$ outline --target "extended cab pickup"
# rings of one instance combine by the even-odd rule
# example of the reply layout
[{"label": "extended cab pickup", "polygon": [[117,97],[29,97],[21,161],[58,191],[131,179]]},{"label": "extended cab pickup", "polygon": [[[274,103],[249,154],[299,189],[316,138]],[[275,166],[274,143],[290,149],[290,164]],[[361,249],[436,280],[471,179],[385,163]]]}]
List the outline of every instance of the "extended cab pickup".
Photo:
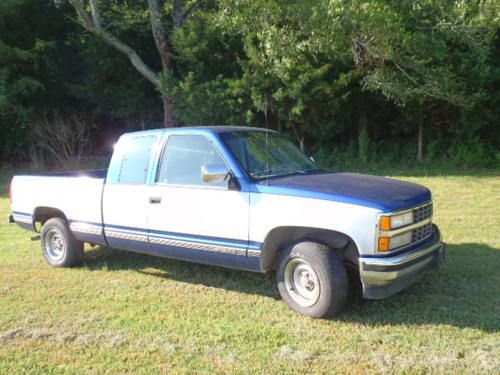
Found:
[{"label": "extended cab pickup", "polygon": [[432,222],[433,210],[430,190],[422,186],[392,179],[351,173],[341,173],[320,169],[290,142],[276,132],[246,127],[205,127],[155,130],[125,134],[119,139],[107,171],[77,172],[15,176],[11,184],[12,213],[10,220],[27,229],[40,232],[42,251],[48,263],[57,267],[77,266],[83,262],[83,242],[130,251],[257,272],[275,271],[280,294],[292,309],[308,316],[322,318],[331,317],[343,308],[348,292],[348,271],[360,279],[365,299],[382,299],[400,291],[416,281],[422,274],[441,265],[446,251],[438,229]]}]

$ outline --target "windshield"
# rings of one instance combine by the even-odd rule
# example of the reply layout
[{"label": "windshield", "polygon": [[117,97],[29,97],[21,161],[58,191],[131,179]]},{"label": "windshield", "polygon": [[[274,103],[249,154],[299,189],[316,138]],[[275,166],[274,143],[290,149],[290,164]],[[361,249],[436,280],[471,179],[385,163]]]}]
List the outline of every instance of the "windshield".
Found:
[{"label": "windshield", "polygon": [[298,173],[306,173],[319,170],[312,160],[306,156],[291,142],[277,133],[260,131],[237,131],[219,134],[223,141],[238,160],[241,165],[252,178],[259,179]]}]

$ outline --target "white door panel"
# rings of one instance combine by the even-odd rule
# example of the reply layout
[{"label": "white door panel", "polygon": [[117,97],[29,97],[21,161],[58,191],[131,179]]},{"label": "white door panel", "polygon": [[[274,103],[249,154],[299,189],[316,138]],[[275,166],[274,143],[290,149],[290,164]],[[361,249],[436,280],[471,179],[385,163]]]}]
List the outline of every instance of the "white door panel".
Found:
[{"label": "white door panel", "polygon": [[140,185],[108,184],[104,190],[103,206],[104,222],[106,225],[130,227],[147,230],[147,220],[148,186]]},{"label": "white door panel", "polygon": [[105,185],[103,201],[103,212],[106,238],[110,246],[115,248],[143,251],[148,251],[147,223],[148,191],[149,186],[139,185],[113,184]]},{"label": "white door panel", "polygon": [[223,189],[194,187],[180,187],[172,185],[159,185],[151,187],[150,196],[162,198],[160,204],[149,204],[149,230],[168,232],[198,236],[214,237],[246,241],[248,237],[249,193],[245,193]]},{"label": "white door panel", "polygon": [[149,241],[151,250],[157,253],[177,258],[242,268],[248,267],[247,262],[249,208],[249,194],[228,189],[228,181],[209,183],[202,179],[202,168],[207,165],[225,166],[225,162],[211,141],[203,135],[171,135],[166,141],[166,146],[161,158],[156,185],[151,186],[148,208]]}]

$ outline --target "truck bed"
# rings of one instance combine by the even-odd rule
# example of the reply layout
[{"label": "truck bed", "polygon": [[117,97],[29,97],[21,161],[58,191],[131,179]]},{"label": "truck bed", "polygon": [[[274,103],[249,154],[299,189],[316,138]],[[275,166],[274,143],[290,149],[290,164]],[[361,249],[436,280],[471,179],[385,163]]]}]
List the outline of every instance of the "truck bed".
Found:
[{"label": "truck bed", "polygon": [[14,176],[12,181],[11,190],[12,208],[14,220],[26,229],[35,230],[34,223],[37,219],[37,215],[47,207],[62,211],[69,222],[88,222],[97,224],[102,226],[102,216],[101,207],[102,193],[107,170],[93,170],[91,171],[77,171]]},{"label": "truck bed", "polygon": [[100,179],[105,179],[107,174],[107,169],[99,169],[101,170],[96,170],[74,171],[52,172],[39,173],[35,174],[23,175],[26,176],[32,176],[55,177],[86,177]]}]

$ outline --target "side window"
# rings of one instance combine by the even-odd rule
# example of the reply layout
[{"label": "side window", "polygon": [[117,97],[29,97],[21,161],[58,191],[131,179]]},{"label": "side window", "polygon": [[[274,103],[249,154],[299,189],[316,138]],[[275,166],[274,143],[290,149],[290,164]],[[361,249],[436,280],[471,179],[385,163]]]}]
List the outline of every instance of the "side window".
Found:
[{"label": "side window", "polygon": [[143,136],[130,139],[126,145],[126,149],[123,157],[118,180],[118,183],[127,184],[145,184],[149,168],[149,165],[152,148],[157,139],[156,136]]},{"label": "side window", "polygon": [[161,163],[157,182],[163,183],[185,185],[225,186],[227,186],[227,182],[217,183],[206,183],[202,181],[201,170],[202,166],[209,164],[225,164],[213,145],[204,136],[180,135],[173,135],[168,137],[166,148]]}]

